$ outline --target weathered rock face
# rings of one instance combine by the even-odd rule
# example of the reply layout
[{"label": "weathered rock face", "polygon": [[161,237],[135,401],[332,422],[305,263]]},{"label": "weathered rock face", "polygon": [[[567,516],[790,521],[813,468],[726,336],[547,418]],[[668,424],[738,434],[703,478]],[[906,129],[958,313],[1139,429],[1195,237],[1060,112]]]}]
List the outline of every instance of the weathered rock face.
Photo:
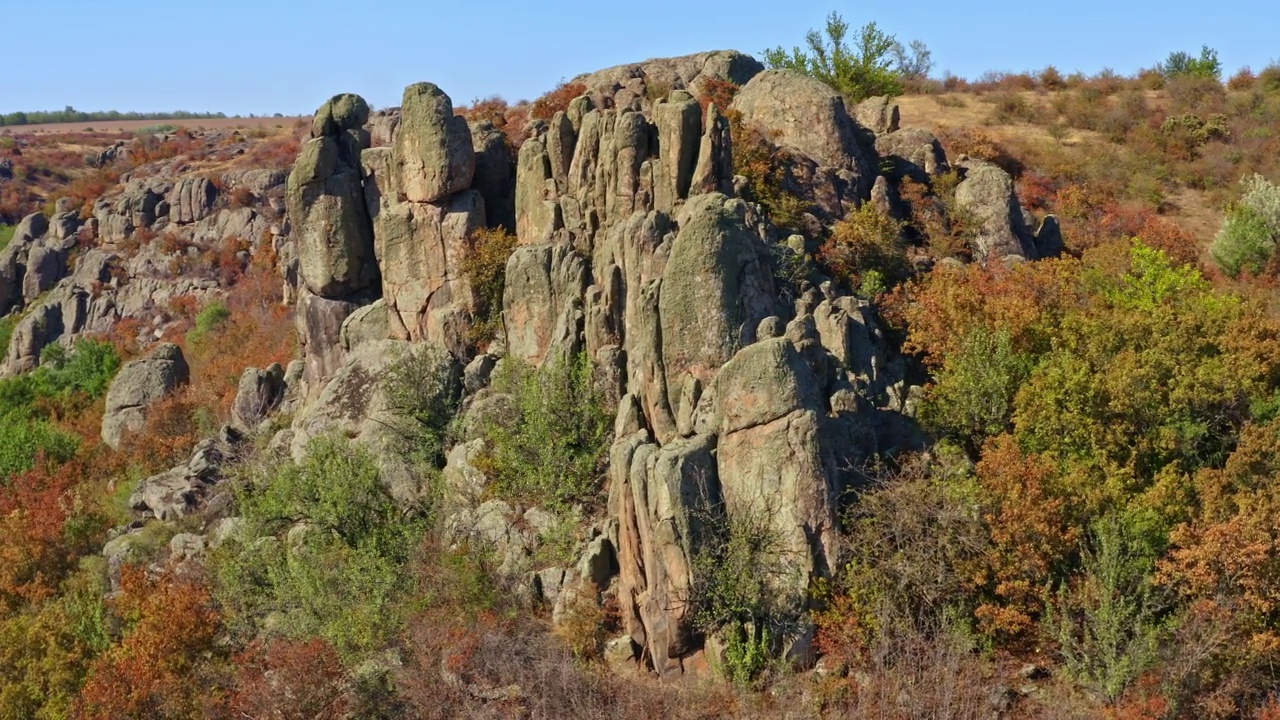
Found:
[{"label": "weathered rock face", "polygon": [[196,222],[209,216],[213,209],[218,195],[216,186],[205,177],[188,177],[178,181],[170,195],[169,221],[175,224],[187,224]]},{"label": "weathered rock face", "polygon": [[305,366],[304,381],[310,395],[318,392],[341,364],[346,354],[340,342],[340,331],[346,318],[381,294],[381,277],[375,251],[373,216],[379,208],[379,202],[369,203],[369,171],[361,156],[370,146],[370,135],[364,128],[371,114],[366,102],[355,94],[341,94],[330,99],[315,113],[311,139],[304,145],[288,179],[287,204],[293,227],[293,244],[298,278],[296,323]]},{"label": "weathered rock face", "polygon": [[[745,224],[746,207],[739,201],[732,201],[717,193],[695,197],[684,208],[678,220],[679,227],[664,274],[659,309],[661,319],[662,357],[669,394],[678,391],[686,374],[708,384],[719,368],[740,348],[755,341],[755,330],[760,321],[776,312],[773,282],[763,244],[749,233]],[[677,398],[668,395],[669,401],[674,408]]]},{"label": "weathered rock face", "polygon": [[496,220],[514,224],[509,215],[503,215],[503,207],[510,208],[514,191],[510,158],[501,135],[489,127],[474,138],[464,119],[454,115],[451,101],[438,87],[425,82],[406,89],[392,148],[372,148],[363,153],[365,207],[373,220],[374,250],[381,273],[389,335],[394,338],[442,343],[460,358],[465,352],[466,330],[474,304],[470,284],[459,268],[469,237],[488,225],[486,194],[498,203]]},{"label": "weathered rock face", "polygon": [[[737,53],[709,53],[615,68],[580,78],[588,92],[548,120],[533,123],[514,163],[501,135],[492,126],[460,124],[446,95],[428,83],[409,88],[403,110],[381,121],[390,146],[362,150],[360,179],[381,279],[382,299],[300,292],[299,327],[307,360],[308,398],[281,444],[300,454],[308,439],[330,431],[384,449],[390,447],[380,381],[396,354],[421,346],[443,347],[464,364],[471,352],[462,342],[474,303],[469,283],[459,270],[471,236],[481,227],[499,225],[517,230],[519,245],[505,265],[502,335],[487,354],[467,365],[460,437],[444,469],[450,528],[498,546],[504,575],[557,608],[553,620],[576,591],[617,592],[625,633],[617,647],[634,648],[662,675],[677,673],[699,642],[691,624],[699,581],[696,559],[711,551],[723,523],[756,522],[777,538],[777,551],[759,559],[759,569],[789,620],[806,612],[808,587],[839,564],[836,537],[837,500],[877,440],[868,415],[910,391],[886,357],[871,307],[817,280],[784,302],[775,283],[774,230],[733,193],[733,140],[723,107],[703,109],[693,96],[710,77],[745,83],[733,108],[792,159],[792,178],[823,213],[837,217],[871,196],[871,156],[892,156],[905,170],[880,181],[882,201],[889,205],[891,181],[946,168],[935,139],[897,129],[893,103],[884,100],[859,109],[868,126],[854,121],[840,96],[819,83],[790,73],[769,72]],[[592,543],[576,565],[534,571],[527,561],[546,513],[486,500],[486,477],[473,461],[484,448],[483,426],[515,417],[515,399],[485,386],[497,363],[545,364],[553,358],[582,352],[592,359],[618,407],[609,467],[609,517],[592,530]],[[267,383],[246,374],[245,398],[256,398]]]},{"label": "weathered rock face", "polygon": [[361,307],[358,303],[346,300],[325,298],[304,292],[300,295],[296,310],[295,322],[305,365],[304,380],[310,388],[317,388],[338,369],[345,356],[341,341],[341,330],[345,320]]},{"label": "weathered rock face", "polygon": [[465,119],[454,115],[451,99],[433,83],[418,83],[405,89],[399,127],[395,137],[393,163],[399,178],[399,188],[409,202],[418,203],[434,202],[470,187],[475,172],[475,158],[470,130]]},{"label": "weathered rock face", "polygon": [[965,176],[955,190],[956,205],[972,213],[980,228],[973,242],[974,259],[979,262],[1003,258],[1010,255],[1035,259],[1034,251],[1026,241],[1029,237],[1011,177],[1001,168],[991,163],[966,158],[958,164]]},{"label": "weathered rock face", "polygon": [[625,600],[622,618],[623,630],[640,646],[651,650],[654,669],[663,676],[679,673],[681,656],[694,649],[691,623],[694,610],[692,581],[696,553],[706,538],[702,524],[708,521],[711,508],[720,501],[715,458],[715,436],[705,435],[677,441],[663,447],[654,444],[644,430],[618,440],[610,454],[610,513],[621,520],[618,530],[619,594]]},{"label": "weathered rock face", "polygon": [[651,107],[651,97],[664,97],[673,90],[699,91],[703,83],[710,79],[725,80],[744,86],[752,77],[764,70],[763,64],[750,56],[733,50],[722,50],[671,58],[654,59],[609,68],[576,77],[572,82],[584,84],[595,108],[641,110]]},{"label": "weathered rock face", "polygon": [[[32,310],[14,327],[4,364],[4,375],[10,376],[36,368],[42,349],[62,335],[66,327],[62,308],[58,305],[44,304]],[[79,310],[82,305],[77,303],[72,312]]]},{"label": "weathered rock face", "polygon": [[41,213],[26,217],[15,229],[13,238],[0,253],[0,317],[7,313],[14,307],[20,305],[27,306],[53,287],[67,274],[67,252],[76,244],[75,236],[81,226],[77,213],[56,213],[50,222]]},{"label": "weathered rock face", "polygon": [[535,127],[535,134],[520,149],[517,173],[515,209],[517,230],[522,244],[569,240],[578,248],[596,248],[599,239],[636,213],[657,210],[669,215],[690,196],[732,188],[732,162],[728,123],[718,112],[708,115],[704,124],[701,107],[688,92],[679,90],[652,106],[651,113],[601,108],[586,96],[573,101],[568,112],[556,115],[549,123]]},{"label": "weathered rock face", "polygon": [[475,154],[475,172],[472,186],[483,198],[486,211],[486,222],[489,227],[503,227],[512,233],[516,232],[515,215],[515,171],[511,150],[504,134],[488,122],[479,122],[472,125],[470,130]]},{"label": "weathered rock face", "polygon": [[[364,199],[360,151],[369,144],[360,125],[339,127],[337,118],[324,121],[318,115],[315,129],[333,132],[314,137],[305,144],[288,181],[287,201],[297,245],[301,280],[312,293],[326,297],[339,297],[365,290],[375,283],[378,276],[373,251],[373,234]],[[349,125],[362,117],[362,113],[346,113],[339,116]]]},{"label": "weathered rock face", "polygon": [[587,265],[583,258],[566,245],[544,245],[518,247],[507,262],[504,298],[504,314],[507,330],[507,346],[510,356],[535,365],[541,365],[553,348],[563,355],[571,356],[581,349],[579,341],[583,329],[584,315],[582,299],[587,285]]},{"label": "weathered rock face", "polygon": [[830,189],[814,188],[808,191],[816,196],[829,191],[840,199],[842,211],[847,212],[868,196],[873,178],[873,171],[859,144],[860,127],[850,116],[843,99],[836,91],[819,81],[792,71],[771,70],[756,75],[734,98],[732,108],[741,114],[744,126],[756,128],[782,148],[790,149],[812,160],[818,168],[829,168],[831,173],[815,172],[812,182],[830,185]]},{"label": "weathered rock face", "polygon": [[804,609],[804,590],[812,578],[829,574],[837,558],[836,491],[826,470],[820,438],[820,422],[825,410],[820,382],[789,338],[777,338],[746,347],[722,368],[711,391],[718,402],[719,434],[718,468],[725,507],[729,516],[745,522],[766,523],[780,546],[776,556],[763,559],[769,566],[760,570],[768,574],[795,613]]},{"label": "weathered rock face", "polygon": [[139,431],[145,422],[147,408],[189,381],[189,369],[180,347],[171,343],[161,343],[145,356],[125,364],[114,379],[108,391],[101,435],[104,442],[114,449],[118,449],[121,441],[126,433]]},{"label": "weathered rock face", "polygon": [[[53,342],[71,343],[80,334],[110,332],[123,318],[135,318],[144,329],[137,339],[150,344],[170,327],[163,311],[177,297],[188,296],[203,304],[220,293],[217,281],[171,275],[168,256],[153,247],[146,247],[129,256],[105,246],[87,250],[70,266],[71,251],[81,230],[92,232],[92,220],[87,228],[59,213],[42,237],[18,236],[0,256],[0,291],[9,288],[7,306],[24,305],[23,319],[17,324],[0,366],[0,375],[12,375],[36,367],[42,348]],[[202,223],[232,214],[222,210]],[[187,234],[200,226],[201,222],[183,229]]]},{"label": "weathered rock face", "polygon": [[458,331],[472,303],[469,284],[458,269],[465,244],[472,233],[484,227],[484,203],[479,193],[469,190],[451,197],[444,203],[396,203],[377,217],[378,256],[384,272],[383,288],[389,311],[392,335],[404,339],[446,341],[450,331]]}]

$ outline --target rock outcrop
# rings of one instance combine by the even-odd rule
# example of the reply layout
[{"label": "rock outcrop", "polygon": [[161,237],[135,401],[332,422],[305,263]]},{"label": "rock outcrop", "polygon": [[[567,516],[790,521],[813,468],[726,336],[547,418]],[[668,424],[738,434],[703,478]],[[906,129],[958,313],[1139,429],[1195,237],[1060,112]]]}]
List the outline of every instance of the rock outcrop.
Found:
[{"label": "rock outcrop", "polygon": [[359,292],[372,286],[377,281],[377,266],[374,261],[372,227],[364,201],[360,153],[368,144],[367,133],[362,129],[369,113],[367,105],[356,96],[341,95],[332,99],[317,113],[313,126],[313,137],[305,144],[289,178],[287,200],[300,262],[300,277],[308,291],[321,297],[339,297]]},{"label": "rock outcrop", "polygon": [[753,57],[736,51],[723,50],[670,58],[658,58],[612,67],[576,77],[570,82],[584,84],[593,106],[597,108],[640,111],[650,109],[656,100],[665,99],[673,90],[689,90],[696,93],[701,91],[708,80],[728,81],[743,86],[765,67]]},{"label": "rock outcrop", "polygon": [[[617,599],[625,635],[611,643],[620,661],[636,655],[663,676],[679,673],[701,642],[692,622],[703,583],[698,558],[713,555],[726,527],[751,523],[774,540],[752,568],[773,596],[779,641],[800,645],[811,585],[840,566],[836,519],[861,467],[879,449],[910,447],[914,387],[877,326],[875,308],[814,271],[799,280],[782,272],[777,258],[805,252],[806,238],[783,241],[758,206],[734,195],[733,138],[726,108],[704,107],[697,99],[704,83],[728,79],[743,86],[732,103],[745,128],[774,144],[817,224],[830,223],[869,200],[892,215],[899,182],[927,182],[950,168],[938,140],[926,131],[900,128],[897,104],[879,97],[849,109],[839,94],[819,82],[788,71],[767,71],[745,55],[723,52],[627,65],[576,78],[585,93],[548,119],[531,122],[515,159],[498,128],[457,118],[448,95],[427,82],[407,88],[402,109],[373,118],[373,147],[354,123],[367,119],[361,101],[335,98],[321,113],[293,176],[314,184],[347,173],[339,202],[322,193],[293,197],[301,276],[296,317],[304,351],[308,399],[273,443],[300,456],[311,438],[332,432],[394,457],[382,382],[395,358],[425,346],[446,350],[438,372],[454,374],[463,395],[457,437],[442,470],[446,524],[456,538],[478,538],[495,550],[503,575],[519,593],[545,601],[558,619],[575,592],[606,593]],[[608,516],[597,519],[576,563],[540,568],[530,565],[549,513],[492,498],[483,467],[484,427],[518,417],[517,399],[486,386],[503,362],[537,366],[583,353],[593,360],[617,412],[608,468]],[[1038,257],[1061,242],[1050,218],[1035,238],[1027,230],[1008,175],[996,167],[963,159],[957,202],[981,222],[977,258]],[[501,226],[518,233],[518,246],[506,261],[501,328],[485,354],[477,356],[467,337],[476,303],[462,264],[476,230]],[[236,423],[254,428],[277,395],[273,371],[251,371],[243,377]],[[347,232],[339,220],[358,186],[369,233]],[[364,274],[347,259],[367,250],[377,265]],[[325,244],[300,239],[317,228],[333,228]],[[406,484],[395,492],[408,503],[415,490]]]},{"label": "rock outcrop", "polygon": [[114,449],[118,449],[125,434],[140,430],[145,423],[147,408],[167,396],[189,380],[190,371],[180,346],[170,343],[161,343],[145,356],[125,364],[113,380],[107,394],[101,434],[103,441]]},{"label": "rock outcrop", "polygon": [[955,197],[957,206],[972,214],[978,228],[972,243],[974,259],[979,262],[1002,259],[1008,256],[1035,259],[1037,255],[1031,242],[1030,232],[1026,227],[1021,208],[1016,196],[1012,179],[1006,171],[991,163],[973,159],[964,159],[958,165],[965,177],[956,188]]},{"label": "rock outcrop", "polygon": [[737,93],[731,107],[740,114],[744,126],[758,131],[763,138],[791,154],[791,172],[801,196],[822,208],[827,220],[840,218],[868,197],[874,178],[873,167],[859,142],[864,130],[850,115],[841,94],[819,81],[790,70],[770,70],[758,74]]}]

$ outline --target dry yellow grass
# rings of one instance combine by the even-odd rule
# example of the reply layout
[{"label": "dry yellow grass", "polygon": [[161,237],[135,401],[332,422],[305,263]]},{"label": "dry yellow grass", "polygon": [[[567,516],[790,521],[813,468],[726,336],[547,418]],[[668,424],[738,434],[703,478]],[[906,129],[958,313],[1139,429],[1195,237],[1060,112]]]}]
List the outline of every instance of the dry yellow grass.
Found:
[{"label": "dry yellow grass", "polygon": [[[1112,143],[1098,132],[1061,126],[1059,137],[1055,137],[1048,125],[1017,120],[996,120],[992,94],[948,93],[937,95],[912,95],[899,98],[901,126],[923,128],[941,135],[974,127],[1009,150],[1012,155],[1034,169],[1037,160],[1077,152],[1085,152],[1094,147],[1106,146],[1125,157],[1134,158],[1133,151],[1125,146]],[[1182,187],[1166,193],[1161,213],[1193,233],[1207,248],[1221,222],[1223,215],[1220,200],[1208,192]],[[1050,113],[1054,95],[1048,92],[1022,91],[1017,93],[1030,106],[1039,112]],[[1169,104],[1162,92],[1147,91],[1143,94],[1152,108],[1163,108]]]}]

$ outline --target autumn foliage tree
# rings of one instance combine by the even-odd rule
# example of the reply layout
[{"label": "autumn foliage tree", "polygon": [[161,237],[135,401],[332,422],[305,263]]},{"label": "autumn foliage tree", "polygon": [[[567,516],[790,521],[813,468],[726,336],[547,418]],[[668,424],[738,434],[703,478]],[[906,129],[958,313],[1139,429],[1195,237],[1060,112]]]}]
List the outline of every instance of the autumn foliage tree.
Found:
[{"label": "autumn foliage tree", "polygon": [[122,570],[120,594],[111,606],[122,627],[121,640],[93,663],[76,706],[76,715],[87,720],[130,718],[203,718],[223,704],[225,650],[216,643],[221,621],[208,589],[196,579],[168,572],[152,578],[143,568],[127,567]]}]

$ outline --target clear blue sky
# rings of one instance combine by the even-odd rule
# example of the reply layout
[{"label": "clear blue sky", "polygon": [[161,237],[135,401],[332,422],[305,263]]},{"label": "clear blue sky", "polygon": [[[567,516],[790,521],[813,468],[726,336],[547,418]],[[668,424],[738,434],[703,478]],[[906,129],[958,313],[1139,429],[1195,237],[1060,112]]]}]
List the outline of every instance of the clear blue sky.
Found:
[{"label": "clear blue sky", "polygon": [[652,57],[731,47],[752,54],[778,44],[793,45],[835,9],[855,27],[872,20],[901,40],[921,39],[933,52],[937,70],[973,78],[988,70],[1032,70],[1049,65],[1092,73],[1107,66],[1126,74],[1163,59],[1173,49],[1196,53],[1203,43],[1217,49],[1228,74],[1245,65],[1259,68],[1280,57],[1280,11],[1277,0],[1124,0],[947,2],[887,0],[854,3],[825,0],[730,2],[721,0],[559,1],[307,0],[222,0],[200,3],[147,0],[0,0],[4,60],[0,60],[0,112],[59,109],[69,104],[81,110],[164,110],[221,111],[230,114],[309,113],[335,92],[358,92],[376,107],[397,105],[404,85],[423,80],[436,82],[460,104],[497,93],[511,101],[533,97],[577,73]]}]

